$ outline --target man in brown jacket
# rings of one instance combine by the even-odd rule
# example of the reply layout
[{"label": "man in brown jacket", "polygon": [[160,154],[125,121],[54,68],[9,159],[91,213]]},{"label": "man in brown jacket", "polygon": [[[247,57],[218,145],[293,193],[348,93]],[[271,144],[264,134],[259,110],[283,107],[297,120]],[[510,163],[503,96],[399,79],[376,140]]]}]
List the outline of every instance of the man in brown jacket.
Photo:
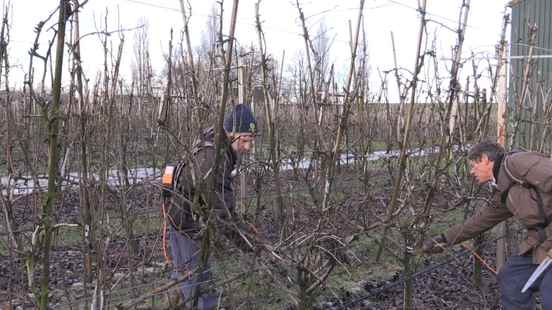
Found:
[{"label": "man in brown jacket", "polygon": [[516,218],[527,230],[527,237],[519,245],[519,253],[509,258],[498,274],[498,280],[501,292],[501,302],[505,310],[535,309],[534,293],[540,290],[543,304],[545,310],[552,310],[552,268],[544,272],[528,291],[521,293],[522,288],[538,265],[547,257],[547,253],[552,247],[552,182],[552,159],[539,153],[529,152],[517,152],[505,154],[503,146],[492,142],[482,142],[472,147],[468,155],[470,171],[480,185],[489,181],[494,186],[494,205],[485,207],[462,224],[451,227],[447,232],[425,241],[422,250],[428,254],[439,253],[447,246],[451,246],[472,238],[488,230],[497,224],[511,217]]},{"label": "man in brown jacket", "polygon": [[[215,173],[214,168],[216,153],[214,128],[209,128],[203,132],[194,144],[191,157],[182,171],[176,178],[175,192],[168,209],[169,235],[171,258],[174,269],[171,278],[178,279],[192,272],[196,275],[180,283],[180,290],[182,302],[194,309],[207,310],[216,309],[220,302],[220,294],[213,289],[213,282],[210,265],[201,266],[200,261],[202,236],[207,228],[206,222],[211,221],[215,223],[216,231],[220,233],[214,237],[224,236],[244,251],[250,252],[255,251],[252,237],[257,237],[255,229],[247,225],[235,211],[234,193],[232,181],[237,172],[238,156],[251,152],[256,132],[256,121],[251,109],[246,105],[241,104],[234,106],[224,119],[224,128],[226,135],[222,145],[223,157],[219,168]],[[214,202],[211,209],[207,210],[205,199],[209,194],[214,195]],[[216,181],[216,189],[214,193],[207,182],[212,172]],[[196,307],[190,304],[198,297]],[[203,213],[199,212],[201,208],[205,209]]]}]

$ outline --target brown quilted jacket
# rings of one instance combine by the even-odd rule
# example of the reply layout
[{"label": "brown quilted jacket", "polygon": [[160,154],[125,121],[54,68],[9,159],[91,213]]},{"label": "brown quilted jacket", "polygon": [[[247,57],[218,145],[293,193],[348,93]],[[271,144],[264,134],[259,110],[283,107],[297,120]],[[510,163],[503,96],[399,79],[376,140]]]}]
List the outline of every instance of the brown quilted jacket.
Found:
[{"label": "brown quilted jacket", "polygon": [[[205,207],[204,196],[209,194],[211,185],[207,183],[209,175],[212,173],[216,155],[214,140],[214,131],[212,127],[203,132],[199,138],[194,144],[191,157],[183,171],[179,177],[176,192],[172,200],[168,211],[170,222],[176,229],[184,233],[196,234],[204,225],[202,224],[206,219],[200,217],[198,213],[191,212],[194,207],[197,212],[199,208]],[[227,140],[223,147],[224,151],[224,156],[215,178],[217,183],[218,190],[211,194],[215,195],[213,210],[215,216],[223,221],[227,221],[235,216],[234,207],[234,195],[232,183],[237,163],[237,156],[231,148]]]},{"label": "brown quilted jacket", "polygon": [[[548,225],[544,230],[546,234],[544,242],[540,242],[538,233],[534,226],[545,221],[539,210],[537,193],[533,187],[523,185],[528,183],[536,187],[542,197],[544,213],[548,220],[552,220],[552,159],[539,153],[529,152],[520,152],[506,155],[501,165],[499,160],[495,165],[499,165],[495,171],[496,189],[494,195],[495,205],[482,208],[479,212],[470,218],[463,224],[457,225],[450,228],[445,235],[449,246],[472,238],[512,216],[528,229],[526,239],[520,242],[518,255],[532,254],[535,263],[540,263],[546,256],[546,252],[552,248],[552,224]],[[509,188],[505,205],[501,204],[501,195]]]}]

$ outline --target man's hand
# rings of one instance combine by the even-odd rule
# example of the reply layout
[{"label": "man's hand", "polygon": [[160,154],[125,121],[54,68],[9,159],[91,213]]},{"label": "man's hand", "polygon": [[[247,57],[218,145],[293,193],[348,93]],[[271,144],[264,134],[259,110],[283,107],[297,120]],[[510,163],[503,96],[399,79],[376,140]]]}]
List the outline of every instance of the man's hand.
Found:
[{"label": "man's hand", "polygon": [[264,237],[263,232],[257,228],[254,224],[250,223],[248,225],[248,229],[253,238],[254,251],[255,255],[256,256],[260,256],[261,251],[264,249],[266,241]]},{"label": "man's hand", "polygon": [[264,241],[264,239],[261,231],[254,226],[253,224],[242,221],[238,221],[237,223],[231,225],[231,229],[228,229],[225,234],[234,244],[238,248],[244,252],[249,253],[253,253],[258,254],[262,248]]},{"label": "man's hand", "polygon": [[424,241],[422,247],[422,252],[425,254],[436,254],[440,253],[444,251],[444,247],[447,245],[447,241],[445,235],[441,234]]}]

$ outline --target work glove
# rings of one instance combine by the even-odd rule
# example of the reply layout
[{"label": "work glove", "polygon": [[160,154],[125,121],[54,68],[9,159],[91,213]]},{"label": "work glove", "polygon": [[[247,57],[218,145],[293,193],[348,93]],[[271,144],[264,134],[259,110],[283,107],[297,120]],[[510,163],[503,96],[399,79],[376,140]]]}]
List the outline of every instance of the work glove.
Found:
[{"label": "work glove", "polygon": [[446,237],[442,234],[433,237],[429,239],[424,241],[422,247],[422,252],[425,254],[436,254],[440,253],[444,251],[444,247],[448,244],[447,243]]},{"label": "work glove", "polygon": [[227,237],[233,242],[235,246],[244,252],[248,252],[258,254],[262,247],[263,241],[262,233],[252,224],[240,221],[228,231],[226,233]]},{"label": "work glove", "polygon": [[248,225],[249,231],[251,234],[254,240],[254,251],[253,251],[256,257],[260,256],[261,251],[264,249],[266,241],[263,232],[260,230],[254,225],[250,223]]}]

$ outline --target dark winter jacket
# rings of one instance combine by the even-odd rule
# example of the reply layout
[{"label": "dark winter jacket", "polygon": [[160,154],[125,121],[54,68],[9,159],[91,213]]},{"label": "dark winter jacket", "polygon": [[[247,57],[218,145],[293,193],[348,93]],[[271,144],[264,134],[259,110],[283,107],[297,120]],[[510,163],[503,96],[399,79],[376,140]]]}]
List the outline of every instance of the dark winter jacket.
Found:
[{"label": "dark winter jacket", "polygon": [[[446,238],[450,246],[472,238],[501,222],[513,216],[523,225],[527,228],[527,237],[519,245],[519,255],[532,254],[535,263],[539,263],[546,257],[546,253],[552,246],[552,225],[546,226],[543,230],[545,234],[543,239],[539,238],[537,227],[547,220],[542,216],[537,202],[538,197],[535,186],[542,197],[544,215],[550,223],[552,216],[552,159],[541,154],[530,152],[520,152],[511,154],[505,156],[501,164],[499,159],[495,164],[494,174],[496,182],[496,190],[494,194],[495,205],[483,208],[475,215],[467,220],[464,224],[454,226],[447,231]],[[505,204],[501,203],[504,198]]]},{"label": "dark winter jacket", "polygon": [[[186,160],[186,165],[179,176],[175,194],[174,194],[168,211],[169,221],[177,230],[194,238],[201,229],[205,228],[205,224],[208,219],[217,221],[217,227],[227,228],[236,216],[234,209],[235,205],[232,181],[236,172],[237,154],[232,150],[230,141],[226,139],[222,148],[224,152],[224,157],[215,176],[217,190],[213,193],[209,177],[214,168],[216,153],[216,149],[214,141],[214,130],[211,128],[204,131],[194,144],[191,157]],[[213,209],[207,209],[206,203],[207,195],[215,194]]]}]

